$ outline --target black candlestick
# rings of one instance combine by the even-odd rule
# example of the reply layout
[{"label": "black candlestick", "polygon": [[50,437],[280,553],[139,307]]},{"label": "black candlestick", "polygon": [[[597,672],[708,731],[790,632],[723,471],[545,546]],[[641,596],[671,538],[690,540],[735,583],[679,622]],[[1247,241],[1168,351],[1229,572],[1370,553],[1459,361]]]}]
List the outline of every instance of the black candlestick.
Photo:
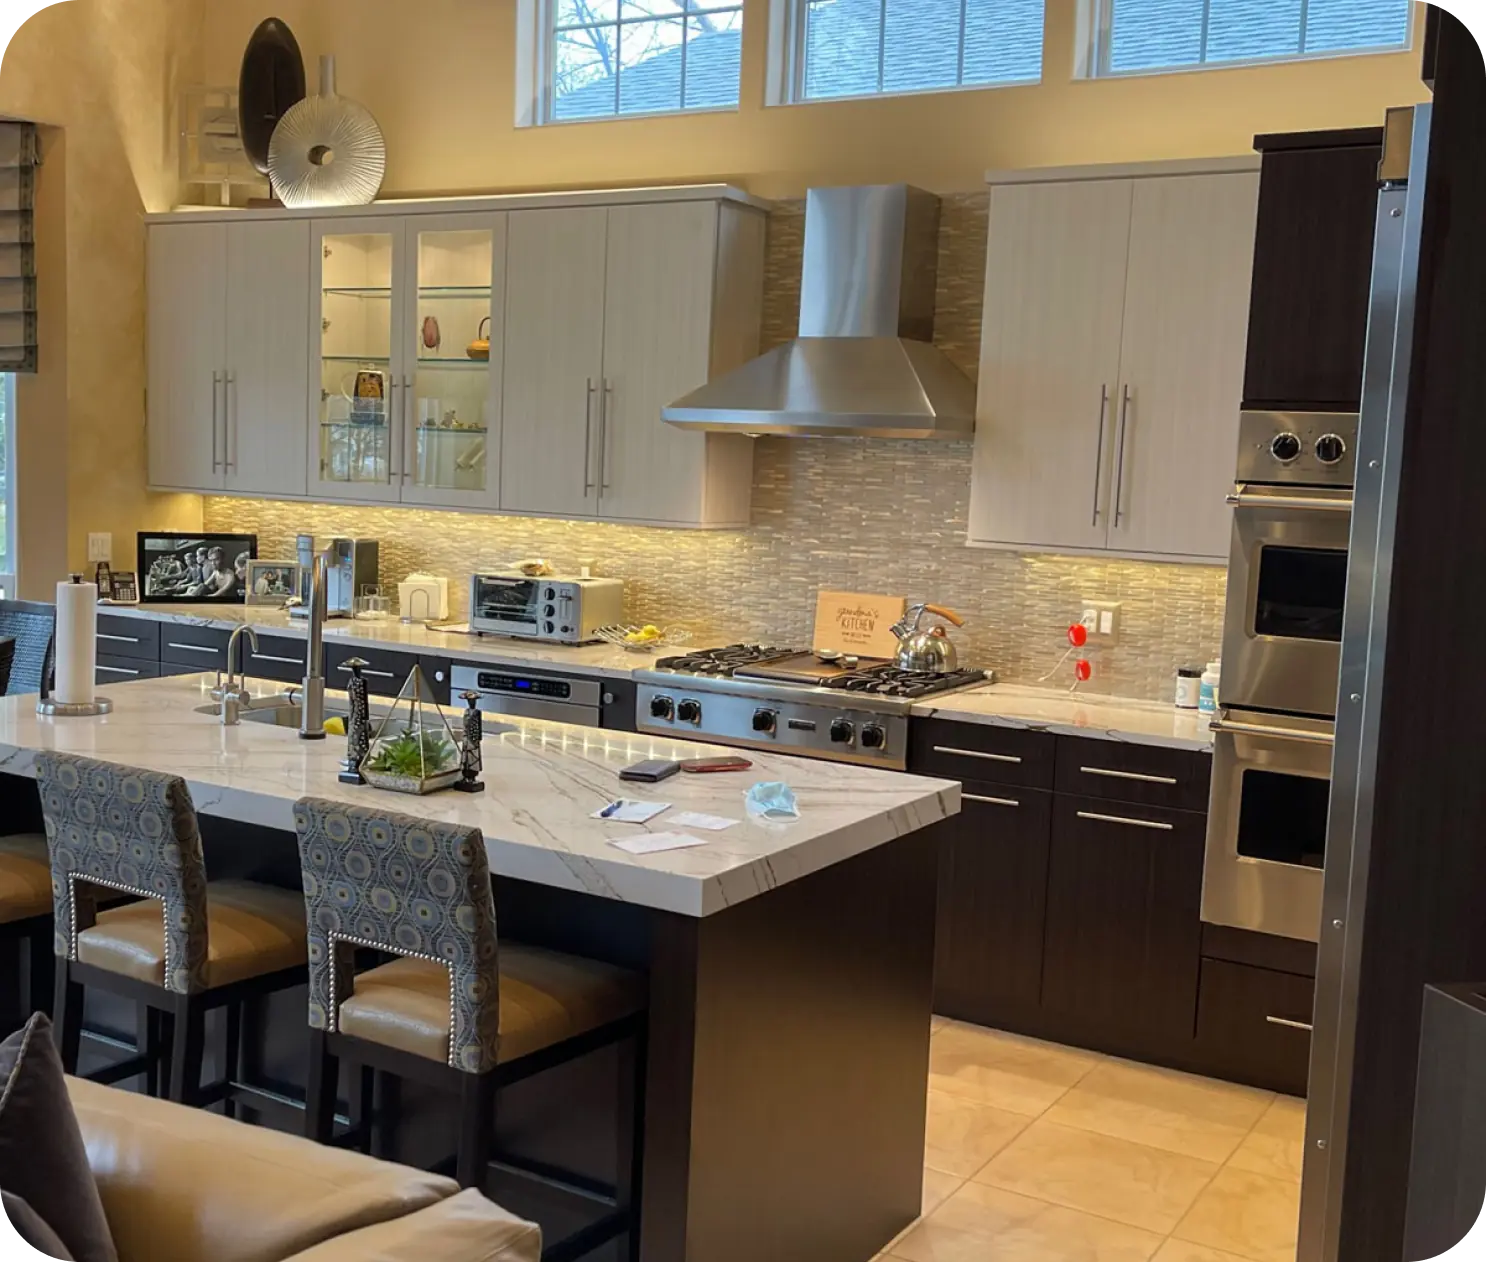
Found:
[{"label": "black candlestick", "polygon": [[354,658],[344,664],[351,670],[352,677],[347,688],[351,711],[347,723],[347,753],[338,776],[340,783],[358,785],[366,783],[359,768],[369,752],[370,744],[370,723],[368,687],[362,671],[368,664],[364,659]]},{"label": "black candlestick", "polygon": [[482,792],[486,785],[477,779],[483,768],[483,759],[481,747],[483,736],[483,717],[478,707],[479,693],[467,692],[460,695],[468,707],[463,716],[463,729],[464,739],[461,754],[462,779],[453,786],[456,790],[468,793]]}]

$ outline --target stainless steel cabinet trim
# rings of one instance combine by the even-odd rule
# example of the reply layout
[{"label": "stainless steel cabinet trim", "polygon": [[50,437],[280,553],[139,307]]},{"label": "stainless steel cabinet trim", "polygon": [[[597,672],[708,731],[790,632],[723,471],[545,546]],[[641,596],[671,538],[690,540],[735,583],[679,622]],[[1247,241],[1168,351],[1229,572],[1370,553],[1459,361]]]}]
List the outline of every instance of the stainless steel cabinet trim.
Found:
[{"label": "stainless steel cabinet trim", "polygon": [[1239,484],[1235,491],[1225,497],[1228,505],[1244,508],[1280,508],[1307,511],[1334,511],[1351,512],[1353,505],[1352,495],[1329,498],[1311,495],[1298,495],[1282,490],[1263,492],[1249,490],[1245,484]]},{"label": "stainless steel cabinet trim", "polygon": [[1332,732],[1305,730],[1301,729],[1240,722],[1225,718],[1211,720],[1210,727],[1214,733],[1226,733],[1239,736],[1259,736],[1331,745],[1336,741]]},{"label": "stainless steel cabinet trim", "polygon": [[105,672],[138,677],[142,672],[141,670],[109,666],[100,663],[95,665],[95,669],[100,672]]},{"label": "stainless steel cabinet trim", "polygon": [[292,665],[305,665],[304,660],[299,658],[293,658],[267,654],[255,653],[250,653],[250,660]]},{"label": "stainless steel cabinet trim", "polygon": [[235,371],[228,370],[225,375],[223,390],[223,471],[237,471],[237,450],[238,446],[237,425],[237,380]]},{"label": "stainless steel cabinet trim", "polygon": [[592,440],[593,406],[597,389],[591,376],[586,379],[587,389],[585,411],[585,433],[583,463],[584,494],[585,500],[595,486],[592,476]]},{"label": "stainless steel cabinet trim", "polygon": [[1116,461],[1116,473],[1114,491],[1114,527],[1119,528],[1123,517],[1122,498],[1126,443],[1128,428],[1128,417],[1131,395],[1130,386],[1126,383],[1123,388],[1120,422],[1118,431]]},{"label": "stainless steel cabinet trim", "polygon": [[1011,808],[1020,807],[1021,803],[1017,800],[1006,798],[987,796],[962,791],[961,796],[963,800],[979,803]]},{"label": "stainless steel cabinet trim", "polygon": [[614,384],[607,378],[603,379],[603,400],[601,406],[600,452],[600,472],[599,487],[600,493],[610,489],[612,485],[609,480],[609,460],[610,438],[609,434],[610,412],[614,394]]},{"label": "stainless steel cabinet trim", "polygon": [[1266,1015],[1266,1022],[1273,1025],[1303,1031],[1309,1033],[1313,1031],[1313,1024],[1272,1015]]},{"label": "stainless steel cabinet trim", "polygon": [[393,485],[399,482],[398,469],[399,461],[398,442],[396,436],[402,429],[401,415],[397,401],[400,397],[396,392],[402,388],[402,382],[392,378],[388,383],[389,401],[387,426],[388,452],[388,484]]},{"label": "stainless steel cabinet trim", "polygon": [[1016,756],[963,749],[937,745],[933,747],[935,753],[974,758],[990,761],[1012,764],[1020,764],[1024,761],[1020,756]]},{"label": "stainless steel cabinet trim", "polygon": [[99,632],[95,634],[98,640],[103,640],[113,642],[138,644],[142,642],[139,637],[124,636]]},{"label": "stainless steel cabinet trim", "polygon": [[1170,823],[1138,819],[1079,810],[1076,814],[1078,818],[1090,821],[1109,823],[1158,831],[1174,832],[1174,825]]},{"label": "stainless steel cabinet trim", "polygon": [[[363,676],[375,678],[392,679],[399,678],[395,673],[377,670],[364,666],[360,671]],[[351,674],[351,667],[345,663],[337,667],[338,672]]]},{"label": "stainless steel cabinet trim", "polygon": [[223,651],[220,647],[178,643],[179,642],[167,642],[166,648],[176,649],[214,655],[218,654]]},{"label": "stainless steel cabinet trim", "polygon": [[220,370],[214,370],[212,376],[212,416],[211,423],[212,445],[212,468],[215,473],[220,464],[218,427],[219,417],[218,394],[221,378]]},{"label": "stainless steel cabinet trim", "polygon": [[1109,397],[1108,384],[1104,383],[1101,388],[1101,397],[1098,421],[1095,462],[1091,527],[1097,527],[1099,515],[1099,493],[1103,463],[1102,456],[1105,423]]},{"label": "stainless steel cabinet trim", "polygon": [[1138,782],[1176,786],[1179,782],[1178,778],[1087,766],[1082,766],[1078,769],[1084,774]]}]

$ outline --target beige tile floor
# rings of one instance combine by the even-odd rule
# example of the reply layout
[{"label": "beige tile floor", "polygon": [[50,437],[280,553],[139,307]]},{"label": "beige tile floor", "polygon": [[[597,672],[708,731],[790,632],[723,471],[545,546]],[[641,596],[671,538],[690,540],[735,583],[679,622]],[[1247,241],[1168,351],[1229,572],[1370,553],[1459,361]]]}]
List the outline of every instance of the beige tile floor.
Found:
[{"label": "beige tile floor", "polygon": [[886,1262],[1294,1262],[1305,1105],[1299,1100],[936,1018],[932,1039],[923,1216],[879,1257]]}]

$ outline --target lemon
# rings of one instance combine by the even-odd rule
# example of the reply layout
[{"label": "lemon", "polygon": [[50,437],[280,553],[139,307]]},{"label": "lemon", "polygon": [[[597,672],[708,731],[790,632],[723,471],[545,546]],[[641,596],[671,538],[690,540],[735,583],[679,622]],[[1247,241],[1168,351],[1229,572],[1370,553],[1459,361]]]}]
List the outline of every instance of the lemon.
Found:
[{"label": "lemon", "polygon": [[326,734],[338,736],[344,736],[347,734],[345,722],[343,718],[337,716],[326,719],[324,723],[323,729]]}]

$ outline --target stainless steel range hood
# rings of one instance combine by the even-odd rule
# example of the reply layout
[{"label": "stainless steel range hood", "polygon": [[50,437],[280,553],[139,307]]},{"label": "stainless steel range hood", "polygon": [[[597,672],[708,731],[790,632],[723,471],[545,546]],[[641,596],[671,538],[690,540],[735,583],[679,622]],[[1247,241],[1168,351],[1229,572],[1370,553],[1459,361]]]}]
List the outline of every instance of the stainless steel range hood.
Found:
[{"label": "stainless steel range hood", "polygon": [[779,435],[967,439],[974,431],[976,388],[932,343],[937,278],[939,202],[931,193],[901,185],[812,189],[807,198],[799,337],[689,394],[663,410],[663,419],[682,427],[720,432]]}]

